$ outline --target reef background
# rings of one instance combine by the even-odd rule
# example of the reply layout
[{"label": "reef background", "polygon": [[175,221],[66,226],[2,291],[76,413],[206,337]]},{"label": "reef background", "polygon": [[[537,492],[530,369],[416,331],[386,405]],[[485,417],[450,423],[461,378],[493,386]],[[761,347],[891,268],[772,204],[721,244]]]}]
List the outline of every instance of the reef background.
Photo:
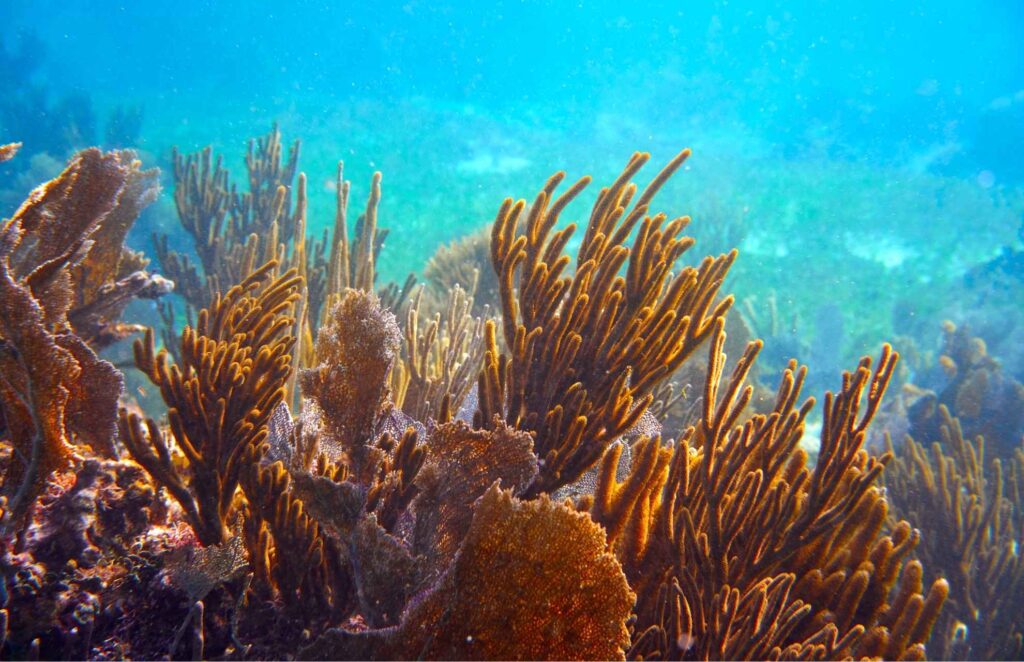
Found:
[{"label": "reef background", "polygon": [[[556,167],[602,179],[616,174],[625,155],[640,146],[662,161],[686,145],[694,149],[690,175],[671,182],[663,195],[695,218],[691,231],[707,253],[737,244],[745,256],[733,273],[739,299],[754,295],[762,315],[771,289],[800,320],[791,332],[812,341],[818,325],[837,324],[834,311],[821,311],[822,287],[841,310],[843,337],[826,372],[907,331],[907,319],[932,333],[960,298],[948,292],[966,271],[1014,245],[1024,209],[1024,95],[1024,9],[1015,3],[845,3],[801,2],[782,8],[771,3],[651,3],[627,11],[610,2],[500,4],[488,9],[465,3],[392,3],[363,7],[301,2],[285,7],[262,1],[237,6],[190,1],[171,7],[142,2],[97,10],[92,2],[12,2],[0,8],[6,59],[4,88],[25,96],[26,82],[42,90],[44,115],[57,121],[64,106],[92,108],[89,117],[68,119],[78,133],[63,144],[37,149],[6,114],[0,120],[5,136],[25,143],[22,169],[36,153],[33,175],[1,201],[8,216],[32,186],[58,173],[70,151],[114,138],[115,111],[141,114],[130,144],[106,145],[142,149],[146,164],[161,166],[167,187],[171,146],[188,153],[211,143],[237,171],[248,139],[277,122],[285,135],[303,138],[302,168],[310,178],[310,222],[326,227],[332,219],[335,162],[344,158],[348,178],[363,183],[377,169],[385,174],[383,206],[392,233],[378,269],[386,281],[420,269],[435,248],[492,221],[495,199],[535,189]],[[151,231],[177,233],[167,197],[135,228],[132,243],[146,249]],[[985,35],[968,49],[957,47],[968,34]],[[593,201],[584,195],[577,213]]]}]

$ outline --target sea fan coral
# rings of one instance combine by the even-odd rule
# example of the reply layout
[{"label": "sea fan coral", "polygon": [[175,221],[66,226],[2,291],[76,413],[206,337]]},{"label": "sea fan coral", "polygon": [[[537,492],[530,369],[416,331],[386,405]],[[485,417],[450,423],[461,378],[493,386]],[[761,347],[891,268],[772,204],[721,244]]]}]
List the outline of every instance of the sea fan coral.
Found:
[{"label": "sea fan coral", "polygon": [[141,208],[155,197],[155,171],[142,172],[132,152],[103,153],[92,148],[77,155],[59,177],[37,189],[0,231],[0,420],[18,452],[4,471],[3,492],[7,499],[5,527],[21,519],[53,471],[68,466],[73,444],[87,444],[105,457],[114,457],[115,410],[122,383],[121,375],[92,351],[140,328],[120,323],[118,316],[132,296],[158,296],[169,289],[141,270],[126,275],[127,265],[144,265],[121,244]]},{"label": "sea fan coral", "polygon": [[607,554],[603,531],[585,515],[543,497],[533,502],[519,502],[495,486],[488,490],[475,507],[473,521],[451,568],[436,588],[411,606],[397,628],[357,635],[335,630],[301,653],[305,658],[326,659],[341,657],[375,659],[620,659],[628,638],[626,623],[634,597],[613,556]]}]

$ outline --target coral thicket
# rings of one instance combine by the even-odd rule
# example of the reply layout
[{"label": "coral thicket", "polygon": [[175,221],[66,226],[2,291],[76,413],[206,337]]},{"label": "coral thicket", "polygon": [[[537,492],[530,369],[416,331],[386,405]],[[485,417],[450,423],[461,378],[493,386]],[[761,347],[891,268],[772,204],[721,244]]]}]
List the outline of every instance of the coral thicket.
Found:
[{"label": "coral thicket", "polygon": [[[981,448],[948,431],[957,459],[913,445],[874,452],[866,443],[899,359],[889,346],[845,372],[824,399],[815,460],[806,449],[815,399],[803,395],[807,369],[790,360],[773,392],[758,384],[754,367],[764,344],[733,328],[731,375],[725,357],[732,296],[720,292],[737,250],[686,263],[688,218],[653,211],[654,198],[690,155],[683,150],[644,186],[633,183],[650,156],[639,152],[597,196],[586,222],[561,224],[570,204],[591,182],[586,176],[558,194],[565,173],[553,175],[529,205],[508,198],[501,204],[482,258],[480,239],[436,257],[426,283],[377,284],[382,176],[374,174],[365,209],[349,230],[349,185],[339,164],[334,233],[307,237],[306,177],[298,171],[299,142],[286,152],[277,129],[250,144],[243,193],[211,150],[173,158],[176,211],[195,254],[171,251],[167,237],[155,237],[157,257],[168,279],[145,272],[146,259],[122,245],[135,217],[155,196],[156,172],[143,170],[131,152],[81,151],[60,177],[37,190],[0,232],[0,653],[4,658],[439,659],[917,659],[954,650],[937,643],[966,606],[993,599],[982,587],[991,576],[1018,582],[1020,464],[985,483]],[[134,368],[148,379],[163,406],[122,392],[123,374],[95,352],[141,332],[134,342]],[[961,552],[985,577],[955,567],[918,528],[937,516],[961,538],[985,541],[983,552]],[[186,318],[180,330],[171,304],[153,304],[162,327],[144,329],[123,320],[126,302],[169,294],[172,280]],[[933,514],[911,508],[903,498],[917,480],[929,485]],[[1003,606],[1005,633],[991,650],[1019,651],[1019,631]],[[881,478],[893,463],[898,469],[886,489]],[[675,412],[681,385],[686,415]],[[970,370],[993,371],[979,359]]]}]

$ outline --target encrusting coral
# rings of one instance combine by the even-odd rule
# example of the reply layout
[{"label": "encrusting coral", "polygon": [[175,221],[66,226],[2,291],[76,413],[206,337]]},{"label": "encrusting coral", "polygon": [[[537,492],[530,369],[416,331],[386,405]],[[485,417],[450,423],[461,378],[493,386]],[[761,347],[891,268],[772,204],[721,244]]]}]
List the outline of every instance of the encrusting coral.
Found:
[{"label": "encrusting coral", "polygon": [[[577,226],[558,227],[560,216],[590,181],[586,177],[556,196],[563,174],[553,176],[531,206],[506,200],[491,231],[490,256],[502,319],[473,304],[473,291],[447,285],[443,308],[409,283],[375,292],[381,176],[374,176],[366,209],[349,238],[347,207],[350,188],[339,167],[335,230],[316,242],[306,238],[306,179],[297,169],[298,144],[285,160],[277,130],[249,148],[249,192],[239,195],[211,152],[175,161],[178,211],[196,243],[199,266],[157,246],[189,307],[189,323],[177,339],[151,330],[134,344],[136,365],[157,387],[167,407],[166,424],[119,394],[121,376],[92,351],[122,330],[119,306],[77,324],[71,312],[105,299],[143,259],[118,249],[132,218],[152,196],[155,178],[126,153],[82,152],[60,178],[32,198],[0,234],[0,439],[4,497],[0,502],[0,653],[12,657],[276,659],[292,655],[323,659],[919,658],[950,588],[912,557],[921,535],[893,516],[877,479],[892,455],[871,456],[862,444],[893,372],[896,356],[886,346],[876,364],[866,358],[825,401],[819,456],[812,467],[799,443],[814,401],[799,402],[806,370],[790,363],[771,403],[754,407],[749,378],[761,344],[750,343],[725,379],[725,325],[732,298],[718,293],[736,251],[686,266],[677,263],[694,242],[683,234],[689,219],[649,213],[652,199],[690,153],[680,152],[642,191],[630,181],[649,158],[636,153],[616,180],[598,194],[574,259],[564,253]],[[669,407],[668,381],[710,339],[698,400],[684,427],[666,432],[650,408],[656,397]]]}]

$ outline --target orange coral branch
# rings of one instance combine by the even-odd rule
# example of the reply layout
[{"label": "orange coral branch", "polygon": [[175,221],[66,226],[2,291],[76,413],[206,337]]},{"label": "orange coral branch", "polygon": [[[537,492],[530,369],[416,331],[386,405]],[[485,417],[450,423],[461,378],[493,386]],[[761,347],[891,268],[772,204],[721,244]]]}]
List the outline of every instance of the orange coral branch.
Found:
[{"label": "orange coral branch", "polygon": [[[177,475],[156,424],[148,423],[150,438],[144,440],[139,422],[122,411],[121,425],[128,449],[139,462],[181,502],[199,539],[205,544],[222,543],[227,537],[226,524],[246,449],[260,445],[267,437],[269,417],[283,399],[291,368],[294,319],[288,315],[299,295],[302,280],[293,269],[267,283],[278,263],[271,260],[200,312],[195,329],[187,326],[181,336],[180,364],[169,363],[167,350],[155,351],[153,332],[147,331],[145,342],[135,341],[135,363],[159,389],[168,407],[169,426],[191,472],[188,481]],[[188,497],[184,496],[180,486],[187,486]]]},{"label": "orange coral branch", "polygon": [[[732,304],[731,297],[713,302],[736,253],[705,259],[698,268],[687,267],[672,275],[671,268],[694,241],[682,235],[689,217],[669,219],[664,214],[648,215],[649,202],[689,155],[687,149],[671,160],[640,195],[629,181],[648,160],[649,154],[635,153],[618,179],[599,193],[576,258],[575,273],[564,276],[572,260],[562,252],[577,228],[574,224],[553,232],[562,211],[591,181],[583,177],[560,196],[553,197],[565,173],[551,177],[524,217],[525,201],[506,200],[499,211],[490,236],[492,262],[500,284],[505,341],[510,355],[499,358],[495,341],[489,338],[480,387],[482,405],[477,421],[487,424],[493,414],[500,414],[511,424],[535,434],[535,450],[544,463],[531,494],[551,491],[576,480],[616,438],[635,424],[650,404],[654,389],[688,358]],[[625,244],[635,229],[636,235],[630,247]]]},{"label": "orange coral branch", "polygon": [[610,540],[639,598],[632,654],[726,659],[741,658],[876,656],[918,658],[949,589],[945,581],[934,582],[925,597],[919,569],[905,561],[920,537],[903,521],[886,537],[882,532],[887,506],[875,482],[889,456],[871,457],[861,448],[867,428],[892,375],[897,356],[886,345],[876,366],[865,357],[854,373],[846,373],[839,393],[827,395],[819,458],[812,470],[798,445],[813,399],[797,405],[805,371],[792,362],[780,382],[773,409],[766,414],[744,415],[753,391],[745,383],[761,344],[752,342],[725,381],[724,322],[717,319],[709,356],[701,421],[682,434],[674,449],[661,448],[660,439],[637,441],[631,472],[621,481],[616,476],[620,446],[606,452],[590,510],[609,530]]}]

